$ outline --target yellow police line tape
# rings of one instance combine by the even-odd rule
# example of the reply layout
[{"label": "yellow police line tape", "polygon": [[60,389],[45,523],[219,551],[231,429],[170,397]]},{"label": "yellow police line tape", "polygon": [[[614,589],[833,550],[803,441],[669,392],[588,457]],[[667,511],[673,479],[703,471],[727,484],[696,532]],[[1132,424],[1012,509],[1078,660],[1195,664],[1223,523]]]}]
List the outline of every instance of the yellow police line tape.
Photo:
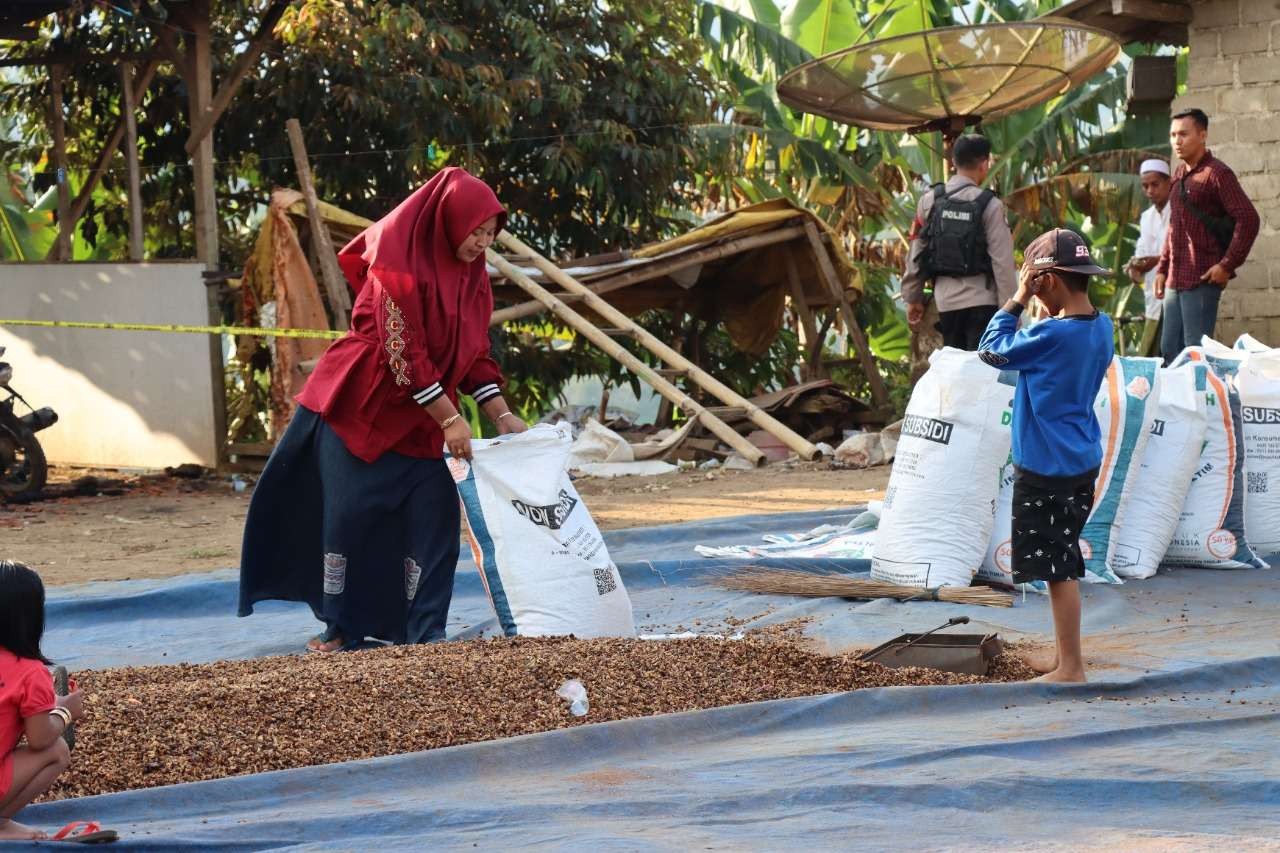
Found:
[{"label": "yellow police line tape", "polygon": [[242,336],[300,338],[309,339],[336,339],[342,337],[346,332],[334,330],[244,327],[230,326],[193,326],[187,325],[62,321],[0,319],[0,326],[25,326],[30,327],[84,329],[201,334],[224,334]]}]

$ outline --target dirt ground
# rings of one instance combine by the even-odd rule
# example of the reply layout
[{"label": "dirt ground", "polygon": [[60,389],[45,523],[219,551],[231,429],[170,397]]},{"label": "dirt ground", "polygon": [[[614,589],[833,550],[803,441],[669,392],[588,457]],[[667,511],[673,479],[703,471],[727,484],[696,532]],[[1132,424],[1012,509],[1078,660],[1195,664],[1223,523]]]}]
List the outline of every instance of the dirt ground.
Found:
[{"label": "dirt ground", "polygon": [[[253,487],[235,492],[230,477],[129,479],[113,472],[52,471],[51,481],[65,483],[90,473],[106,478],[125,479],[119,494],[61,498],[22,505],[0,504],[0,558],[20,560],[36,568],[49,586],[95,581],[152,578],[238,566],[243,525]],[[883,497],[890,466],[861,470],[832,470],[828,462],[791,465],[776,465],[752,471],[684,472],[658,477],[580,480],[575,483],[598,524],[607,530],[748,514],[811,510],[852,506]]]}]

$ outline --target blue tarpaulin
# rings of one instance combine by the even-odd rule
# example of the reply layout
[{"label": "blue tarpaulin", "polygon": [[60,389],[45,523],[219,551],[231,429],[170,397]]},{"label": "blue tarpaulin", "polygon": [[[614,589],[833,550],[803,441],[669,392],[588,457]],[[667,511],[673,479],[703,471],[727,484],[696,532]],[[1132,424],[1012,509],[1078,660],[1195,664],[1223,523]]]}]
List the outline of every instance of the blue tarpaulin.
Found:
[{"label": "blue tarpaulin", "polygon": [[[1069,687],[1023,684],[878,689],[622,721],[395,757],[220,780],[41,805],[22,813],[27,821],[50,827],[87,816],[121,831],[129,845],[155,849],[398,849],[590,846],[607,850],[776,849],[802,845],[870,849],[1129,849],[1147,842],[1236,848],[1280,835],[1280,574],[1269,571],[1214,572],[1182,570],[1118,587],[1085,586],[1084,630],[1095,683]],[[927,630],[958,614],[972,618],[970,629],[1044,638],[1050,626],[1046,599],[1032,594],[1008,610],[937,603],[855,602],[729,593],[706,583],[712,574],[741,563],[694,557],[693,546],[751,543],[765,533],[797,532],[849,519],[852,510],[737,518],[606,534],[644,632],[722,631],[729,616],[755,627],[807,617],[806,634],[831,651],[875,644],[904,631]],[[235,658],[295,652],[316,627],[305,607],[265,604],[248,620],[235,619],[236,575],[218,572],[163,581],[120,582],[51,591],[46,652],[75,669]],[[449,632],[456,637],[496,634],[496,625],[473,566],[459,570]],[[829,569],[832,561],[791,561],[796,568]]]}]

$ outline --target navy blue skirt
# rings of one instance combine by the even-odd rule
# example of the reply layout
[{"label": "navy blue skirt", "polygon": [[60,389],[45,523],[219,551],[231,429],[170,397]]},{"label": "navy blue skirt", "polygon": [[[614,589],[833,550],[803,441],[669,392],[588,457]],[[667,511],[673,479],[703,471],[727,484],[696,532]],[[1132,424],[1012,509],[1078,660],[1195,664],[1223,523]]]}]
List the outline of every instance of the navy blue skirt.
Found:
[{"label": "navy blue skirt", "polygon": [[460,516],[457,488],[443,460],[413,458],[389,451],[370,464],[356,458],[320,416],[300,405],[263,471],[249,507],[242,550],[239,616],[251,615],[255,603],[266,600],[305,601],[319,620],[352,644],[368,637],[394,643],[421,643],[443,639],[459,554]]}]

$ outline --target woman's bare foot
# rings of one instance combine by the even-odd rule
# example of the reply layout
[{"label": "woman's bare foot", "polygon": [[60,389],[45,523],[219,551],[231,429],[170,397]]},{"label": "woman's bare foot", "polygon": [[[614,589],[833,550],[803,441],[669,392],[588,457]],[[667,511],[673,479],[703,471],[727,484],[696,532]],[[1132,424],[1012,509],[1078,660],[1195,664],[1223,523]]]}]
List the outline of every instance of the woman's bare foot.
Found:
[{"label": "woman's bare foot", "polygon": [[1056,651],[1052,652],[1044,652],[1031,655],[1026,658],[1027,665],[1035,672],[1042,674],[1048,674],[1058,669],[1059,663]]},{"label": "woman's bare foot", "polygon": [[337,636],[330,638],[326,634],[322,634],[310,639],[306,646],[307,650],[312,652],[327,653],[337,652],[345,645],[345,641],[343,637]]},{"label": "woman's bare foot", "polygon": [[0,840],[6,841],[43,840],[48,838],[47,833],[19,823],[11,819],[0,818]]},{"label": "woman's bare foot", "polygon": [[1037,682],[1054,683],[1086,683],[1086,677],[1083,669],[1073,670],[1065,670],[1061,668],[1057,668],[1052,671],[1044,674],[1033,680]]}]

